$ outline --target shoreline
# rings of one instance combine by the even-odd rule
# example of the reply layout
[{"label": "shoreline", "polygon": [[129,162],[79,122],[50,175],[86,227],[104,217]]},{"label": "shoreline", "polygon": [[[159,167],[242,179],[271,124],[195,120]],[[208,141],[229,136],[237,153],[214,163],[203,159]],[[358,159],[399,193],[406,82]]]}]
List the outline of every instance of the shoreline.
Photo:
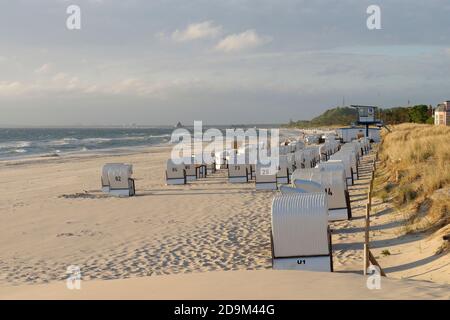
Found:
[{"label": "shoreline", "polygon": [[39,154],[16,157],[17,158],[0,158],[0,166],[5,165],[14,165],[34,163],[38,162],[40,163],[48,161],[63,160],[71,160],[78,159],[95,158],[133,155],[147,153],[152,153],[152,150],[171,148],[170,143],[160,143],[162,144],[128,147],[118,147],[114,148],[83,151],[73,151],[55,154]]},{"label": "shoreline", "polygon": [[[156,148],[170,148],[172,145],[170,141],[160,143],[145,145],[128,146],[108,148],[83,151],[84,150],[71,151],[56,153],[41,153],[25,155],[20,155],[13,157],[0,157],[0,165],[11,162],[23,163],[36,162],[40,162],[47,159],[51,160],[58,159],[77,159],[77,158],[119,156],[134,155],[140,153],[144,153],[148,150],[152,150]],[[278,128],[282,134],[280,136],[287,137],[293,135],[297,132],[304,129],[284,128]]]}]

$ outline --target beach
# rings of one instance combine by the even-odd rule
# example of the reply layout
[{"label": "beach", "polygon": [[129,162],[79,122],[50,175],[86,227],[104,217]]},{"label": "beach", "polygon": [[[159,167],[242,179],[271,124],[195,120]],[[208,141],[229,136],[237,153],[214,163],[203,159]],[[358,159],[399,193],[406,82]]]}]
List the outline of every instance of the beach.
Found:
[{"label": "beach", "polygon": [[[333,233],[333,255],[335,274],[271,271],[270,216],[271,203],[276,191],[256,191],[254,184],[228,184],[226,169],[204,179],[181,186],[165,186],[165,165],[170,153],[170,146],[155,146],[135,153],[79,155],[0,161],[0,299],[17,298],[77,298],[65,286],[68,266],[79,266],[83,285],[81,298],[207,298],[213,288],[194,284],[212,281],[221,283],[228,288],[222,295],[216,294],[211,298],[290,298],[295,299],[332,298],[449,298],[449,256],[433,256],[433,241],[424,235],[404,237],[397,232],[399,227],[382,208],[383,204],[373,204],[380,213],[374,217],[371,239],[377,258],[388,274],[387,288],[397,288],[375,294],[367,288],[362,273],[364,206],[373,154],[364,157],[361,167],[361,178],[350,190],[353,220],[330,223]],[[136,182],[136,197],[118,198],[101,193],[100,188],[101,165],[110,162],[132,163]],[[347,288],[342,296],[330,293],[333,284]],[[311,289],[300,294],[294,288],[302,283]],[[379,253],[388,247],[394,254],[385,258]],[[240,280],[253,278],[255,280],[239,287]],[[178,286],[187,287],[186,291],[178,290]],[[258,284],[265,288],[265,296]]]}]

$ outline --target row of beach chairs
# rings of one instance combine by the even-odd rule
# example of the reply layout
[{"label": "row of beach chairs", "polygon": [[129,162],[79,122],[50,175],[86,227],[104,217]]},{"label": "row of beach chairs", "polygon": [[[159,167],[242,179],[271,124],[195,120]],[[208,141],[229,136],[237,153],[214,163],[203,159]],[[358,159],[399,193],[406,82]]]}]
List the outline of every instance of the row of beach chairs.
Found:
[{"label": "row of beach chairs", "polygon": [[[230,152],[223,153],[216,156],[214,162],[209,164],[175,164],[169,158],[167,162],[166,179],[167,184],[184,184],[201,178],[205,178],[219,169],[227,169],[229,182],[234,183],[243,183],[255,180],[256,189],[271,190],[276,190],[278,185],[288,184],[292,182],[292,174],[297,168],[311,169],[323,162],[322,155],[326,155],[327,159],[343,158],[346,177],[353,181],[357,176],[353,176],[353,172],[358,172],[355,163],[363,153],[367,152],[368,145],[361,142],[353,143],[351,147],[343,146],[343,148],[353,150],[348,157],[349,152],[337,151],[340,145],[333,139],[326,140],[324,145],[316,146],[307,146],[301,141],[290,142],[279,157],[279,167],[277,172],[270,172],[264,165],[256,164],[229,164]],[[135,183],[132,177],[132,164],[116,163],[110,163],[103,166],[101,178],[102,191],[119,196],[135,196]],[[244,152],[234,150],[232,152]]]},{"label": "row of beach chairs", "polygon": [[[339,142],[333,137],[329,137],[324,144],[318,145],[308,146],[302,141],[294,141],[281,145],[279,151],[279,166],[277,170],[273,170],[259,163],[249,163],[248,154],[259,146],[253,145],[247,145],[240,148],[221,152],[215,155],[214,162],[210,164],[192,165],[192,161],[186,161],[185,163],[175,164],[169,159],[167,162],[166,173],[166,181],[168,185],[176,185],[185,184],[191,181],[206,177],[207,174],[213,173],[217,170],[224,169],[228,171],[228,181],[231,183],[246,183],[254,181],[257,190],[276,190],[279,185],[291,183],[290,177],[296,168],[314,168],[319,162],[328,160],[330,156],[339,150]],[[239,163],[230,159],[239,159],[239,157],[246,159],[245,163]]]},{"label": "row of beach chairs", "polygon": [[[294,171],[292,175],[292,185],[280,186],[280,193],[275,196],[272,204],[271,235],[273,269],[292,270],[333,271],[332,246],[331,232],[327,222],[332,221],[351,219],[351,208],[348,187],[358,176],[353,177],[353,172],[358,173],[358,165],[361,158],[370,151],[370,142],[364,138],[344,145],[328,161],[319,163],[315,168],[301,168]],[[350,179],[346,178],[348,171],[351,175]]]}]

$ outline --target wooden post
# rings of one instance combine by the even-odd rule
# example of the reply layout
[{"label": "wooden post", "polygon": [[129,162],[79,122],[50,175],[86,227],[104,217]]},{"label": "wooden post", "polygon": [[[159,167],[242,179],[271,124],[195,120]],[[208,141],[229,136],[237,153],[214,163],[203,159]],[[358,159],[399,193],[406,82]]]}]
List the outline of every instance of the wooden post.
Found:
[{"label": "wooden post", "polygon": [[367,275],[367,271],[370,264],[369,251],[368,245],[365,242],[364,244],[364,253],[363,257],[364,261],[363,271],[363,275]]},{"label": "wooden post", "polygon": [[373,170],[372,172],[370,185],[373,190],[373,185],[375,177],[375,174]]},{"label": "wooden post", "polygon": [[366,275],[367,273],[367,268],[369,267],[370,261],[369,241],[370,218],[370,206],[368,202],[366,205],[365,225],[365,232],[364,251],[364,267],[363,274]]},{"label": "wooden post", "polygon": [[366,205],[365,220],[365,233],[363,253],[364,264],[363,269],[364,267],[363,274],[367,276],[367,269],[371,264],[376,266],[379,268],[381,276],[387,277],[385,273],[380,266],[371,252],[369,244],[370,242],[369,236],[370,226],[370,216],[372,197],[373,186],[375,174],[376,166],[376,161],[378,158],[378,150],[377,150],[373,164],[373,170],[371,176],[368,193],[368,197]]},{"label": "wooden post", "polygon": [[369,262],[373,265],[377,266],[379,268],[381,276],[386,277],[386,275],[385,273],[379,264],[376,260],[372,253],[368,249]]}]

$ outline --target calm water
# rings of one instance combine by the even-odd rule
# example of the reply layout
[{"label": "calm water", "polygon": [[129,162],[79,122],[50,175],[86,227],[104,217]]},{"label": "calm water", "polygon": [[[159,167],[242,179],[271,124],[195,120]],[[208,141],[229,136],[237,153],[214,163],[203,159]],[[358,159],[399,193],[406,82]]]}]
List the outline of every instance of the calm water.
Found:
[{"label": "calm water", "polygon": [[37,155],[58,154],[70,152],[84,152],[113,149],[117,148],[147,146],[168,143],[173,130],[170,126],[165,128],[68,128],[35,128],[31,129],[11,128],[0,128],[0,159]]}]

